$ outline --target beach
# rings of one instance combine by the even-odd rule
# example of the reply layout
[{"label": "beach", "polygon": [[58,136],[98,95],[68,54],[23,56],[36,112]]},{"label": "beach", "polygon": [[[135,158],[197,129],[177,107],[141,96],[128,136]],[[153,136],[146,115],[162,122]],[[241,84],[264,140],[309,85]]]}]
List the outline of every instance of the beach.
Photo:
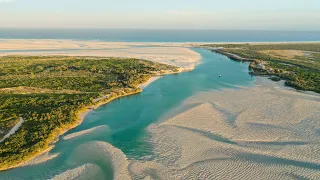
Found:
[{"label": "beach", "polygon": [[38,55],[72,56],[90,56],[107,57],[130,58],[142,59],[176,66],[181,68],[182,71],[192,70],[199,63],[201,56],[182,44],[166,43],[144,43],[110,42],[87,41],[73,40],[2,40],[0,42],[0,56],[15,55]]},{"label": "beach", "polygon": [[149,85],[155,81],[161,78],[161,76],[155,76],[153,77],[152,77],[146,82],[138,86],[139,88],[143,90],[144,89]]}]

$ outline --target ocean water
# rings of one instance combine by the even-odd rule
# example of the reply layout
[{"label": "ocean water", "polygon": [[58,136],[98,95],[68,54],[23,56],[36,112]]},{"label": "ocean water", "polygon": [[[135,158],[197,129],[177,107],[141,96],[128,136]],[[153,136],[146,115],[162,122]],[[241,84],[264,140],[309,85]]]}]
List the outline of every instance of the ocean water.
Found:
[{"label": "ocean water", "polygon": [[[37,179],[47,179],[71,169],[90,163],[99,167],[104,172],[98,176],[103,179],[112,179],[113,175],[112,167],[103,159],[97,158],[97,154],[93,154],[89,151],[82,150],[88,142],[99,141],[107,142],[119,149],[126,155],[128,159],[141,159],[152,155],[152,146],[148,140],[149,137],[146,128],[153,123],[158,122],[172,115],[172,110],[179,106],[186,99],[200,92],[215,91],[221,90],[227,88],[237,88],[240,86],[251,86],[256,79],[248,73],[248,63],[241,63],[233,61],[222,55],[216,54],[204,49],[196,48],[192,48],[202,56],[201,63],[192,71],[174,75],[167,75],[154,82],[146,88],[143,92],[139,94],[118,99],[95,110],[89,113],[81,125],[67,133],[66,135],[78,132],[99,126],[108,126],[108,131],[97,131],[83,135],[79,137],[67,140],[63,140],[63,135],[50,153],[59,153],[57,157],[44,163],[0,172],[0,179],[26,179],[30,180]],[[222,77],[218,77],[221,73]]]},{"label": "ocean water", "polygon": [[267,42],[300,41],[320,41],[320,31],[250,31],[212,30],[154,30],[132,29],[28,29],[6,28],[2,28],[0,31],[0,39],[63,39],[86,40],[122,42]]}]

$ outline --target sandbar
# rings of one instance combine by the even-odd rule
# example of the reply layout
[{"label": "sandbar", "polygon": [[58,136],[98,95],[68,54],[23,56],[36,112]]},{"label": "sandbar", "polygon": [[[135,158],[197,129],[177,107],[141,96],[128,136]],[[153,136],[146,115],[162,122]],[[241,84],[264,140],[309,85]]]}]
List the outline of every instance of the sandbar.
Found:
[{"label": "sandbar", "polygon": [[88,129],[73,133],[65,135],[63,138],[64,140],[68,140],[79,137],[83,135],[87,135],[86,134],[94,132],[107,131],[109,130],[109,127],[105,125],[101,125],[103,126],[99,126]]},{"label": "sandbar", "polygon": [[151,125],[148,129],[151,136],[150,142],[154,148],[154,154],[151,160],[132,162],[130,169],[137,179],[149,178],[172,179],[290,179],[295,178],[320,179],[320,158],[319,149],[320,137],[319,133],[320,123],[320,96],[301,93],[289,88],[283,88],[281,84],[260,84],[264,81],[258,81],[255,87],[242,87],[238,89],[228,89],[212,92],[203,92],[189,98],[181,105],[181,109],[189,108],[164,121]]},{"label": "sandbar", "polygon": [[[240,87],[236,89],[227,89],[208,92],[202,92],[187,99],[177,108],[182,110],[160,122],[150,125],[147,129],[150,135],[149,142],[153,145],[152,155],[138,159],[127,159],[122,151],[105,142],[94,141],[79,146],[71,159],[75,161],[91,162],[99,160],[99,164],[111,164],[115,179],[230,179],[320,179],[320,156],[319,152],[320,136],[319,132],[320,124],[320,95],[302,93],[290,88],[284,87],[281,82],[266,81],[268,78],[259,78],[253,87]],[[86,154],[95,154],[95,156],[86,156]]]}]

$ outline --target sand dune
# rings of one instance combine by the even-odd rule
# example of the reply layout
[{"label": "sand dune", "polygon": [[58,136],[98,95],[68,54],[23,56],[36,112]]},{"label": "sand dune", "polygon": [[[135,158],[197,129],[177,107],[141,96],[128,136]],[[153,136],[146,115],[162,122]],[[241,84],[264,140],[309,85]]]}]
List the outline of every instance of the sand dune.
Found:
[{"label": "sand dune", "polygon": [[0,40],[0,50],[1,48],[0,56],[11,55],[57,55],[80,56],[94,56],[109,57],[132,58],[143,59],[177,66],[182,68],[182,70],[191,70],[200,62],[201,56],[197,53],[182,45],[159,43],[138,43],[116,42],[79,41],[71,40]]}]

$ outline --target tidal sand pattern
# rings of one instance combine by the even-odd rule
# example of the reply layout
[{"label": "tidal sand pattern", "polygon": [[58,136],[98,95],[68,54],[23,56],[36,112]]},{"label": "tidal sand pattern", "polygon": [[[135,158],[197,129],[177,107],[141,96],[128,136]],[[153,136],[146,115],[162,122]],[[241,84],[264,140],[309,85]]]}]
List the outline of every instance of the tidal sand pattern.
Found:
[{"label": "tidal sand pattern", "polygon": [[[186,101],[183,106],[193,107],[157,125],[153,125],[149,129],[152,137],[150,141],[154,144],[155,152],[154,157],[146,162],[139,162],[139,165],[133,165],[136,180],[148,176],[163,179],[283,179],[320,179],[320,139],[319,135],[320,119],[320,97],[290,91],[282,89],[259,87],[240,90],[226,90],[219,92],[208,92],[199,94]],[[140,169],[145,164],[144,170]]]},{"label": "tidal sand pattern", "polygon": [[[78,156],[87,155],[84,161],[93,163],[62,173],[58,179],[65,179],[81,174],[81,177],[99,178],[106,177],[101,167],[108,168],[114,179],[249,179],[320,179],[320,136],[319,132],[320,124],[320,97],[316,95],[310,95],[292,91],[282,88],[256,86],[256,87],[200,93],[186,100],[178,109],[183,109],[180,113],[160,123],[149,126],[150,142],[153,146],[153,155],[137,160],[128,160],[124,153],[105,142],[92,142],[84,144],[74,153]],[[100,163],[102,158],[106,164],[97,166],[93,164],[98,157]],[[95,156],[88,156],[88,154],[95,154]],[[86,168],[91,169],[86,172]],[[96,172],[93,176],[92,171]]]}]

